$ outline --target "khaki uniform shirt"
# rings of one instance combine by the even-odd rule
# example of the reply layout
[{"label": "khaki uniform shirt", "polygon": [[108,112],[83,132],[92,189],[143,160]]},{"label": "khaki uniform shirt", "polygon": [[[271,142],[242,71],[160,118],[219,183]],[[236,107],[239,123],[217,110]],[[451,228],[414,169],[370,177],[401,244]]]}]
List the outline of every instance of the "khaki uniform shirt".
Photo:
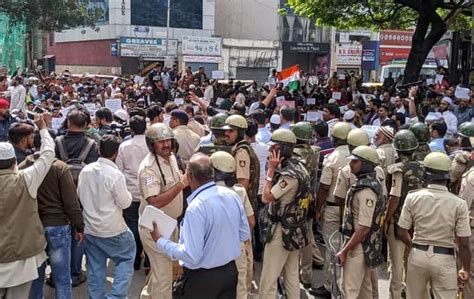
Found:
[{"label": "khaki uniform shirt", "polygon": [[470,158],[470,153],[468,152],[462,152],[457,154],[456,155],[452,162],[452,166],[450,174],[450,179],[452,183],[456,182],[462,178],[463,174],[467,169],[467,164]]},{"label": "khaki uniform shirt", "polygon": [[285,208],[287,204],[291,203],[294,199],[298,190],[298,181],[296,178],[292,178],[287,176],[281,176],[278,180],[276,184],[272,187],[271,192],[276,201],[281,201],[280,210],[282,210]]},{"label": "khaki uniform shirt", "polygon": [[[335,189],[334,190],[334,196],[345,199],[349,190],[352,185],[356,183],[356,176],[352,173],[349,165],[345,165],[345,166],[341,168],[338,174],[338,177]],[[378,180],[382,186],[382,191],[384,196],[388,195],[385,182],[385,175],[381,167],[375,167],[376,176]]]},{"label": "khaki uniform shirt", "polygon": [[380,165],[386,172],[388,166],[393,164],[396,163],[396,160],[398,156],[396,151],[391,143],[387,144],[384,144],[379,146],[376,150],[379,155],[380,161]]},{"label": "khaki uniform shirt", "polygon": [[[150,153],[145,158],[140,165],[138,170],[139,184],[141,196],[141,202],[139,210],[139,214],[141,215],[146,205],[148,205],[147,198],[163,193],[171,188],[180,181],[180,176],[181,174],[175,157],[172,153],[168,161],[158,155],[156,155],[161,167],[162,175],[160,169],[156,163],[155,155]],[[161,208],[161,210],[171,217],[177,219],[182,214],[183,208],[183,193],[179,192],[177,196],[167,205]]]},{"label": "khaki uniform shirt", "polygon": [[454,237],[469,237],[471,234],[469,223],[469,215],[467,206],[464,200],[453,194],[444,186],[433,184],[429,184],[427,188],[409,192],[405,201],[398,224],[402,228],[407,230],[414,227],[414,232],[413,243],[425,245],[448,247],[452,248],[454,245]]},{"label": "khaki uniform shirt", "polygon": [[239,179],[246,179],[250,180],[250,163],[251,163],[249,154],[246,150],[242,148],[236,152],[234,157],[236,162],[236,178]]},{"label": "khaki uniform shirt", "polygon": [[[338,147],[330,154],[324,158],[322,171],[320,181],[320,183],[325,185],[330,186],[328,196],[326,200],[329,202],[335,203],[334,195],[334,191],[336,186],[337,179],[340,168],[341,168],[349,163],[349,159],[350,153],[348,146],[344,145]],[[345,195],[342,197],[345,198]]]},{"label": "khaki uniform shirt", "polygon": [[474,200],[474,167],[464,174],[462,178],[460,190],[459,195],[462,198],[466,201],[468,208],[472,212],[470,213],[471,221],[471,228],[474,228],[474,206],[472,203]]},{"label": "khaki uniform shirt", "polygon": [[390,192],[390,196],[398,197],[400,198],[401,196],[403,180],[403,173],[398,171],[392,174],[392,182]]},{"label": "khaki uniform shirt", "polygon": [[376,204],[377,200],[377,194],[369,188],[365,188],[359,191],[354,194],[354,198],[352,204],[352,211],[354,223],[354,232],[360,226],[371,227]]},{"label": "khaki uniform shirt", "polygon": [[185,161],[189,160],[195,151],[200,142],[200,136],[195,133],[187,126],[181,125],[176,127],[173,131],[175,135],[175,139],[176,139],[179,145],[178,155]]}]

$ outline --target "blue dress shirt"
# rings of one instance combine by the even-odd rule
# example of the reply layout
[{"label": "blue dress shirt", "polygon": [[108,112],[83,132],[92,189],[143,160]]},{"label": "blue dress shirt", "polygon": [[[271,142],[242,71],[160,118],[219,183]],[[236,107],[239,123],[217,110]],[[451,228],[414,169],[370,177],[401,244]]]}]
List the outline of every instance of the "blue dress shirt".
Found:
[{"label": "blue dress shirt", "polygon": [[225,265],[240,256],[240,243],[249,239],[250,235],[250,228],[240,199],[237,194],[227,187],[217,186],[214,181],[197,188],[187,199],[188,205],[183,222],[181,226],[179,244],[161,237],[156,243],[158,248],[163,251],[174,260],[180,260],[180,264],[189,269],[209,269]]},{"label": "blue dress shirt", "polygon": [[267,127],[261,127],[263,128],[258,128],[258,132],[256,135],[256,141],[264,144],[268,143],[270,141],[272,133],[271,133],[269,128]]}]

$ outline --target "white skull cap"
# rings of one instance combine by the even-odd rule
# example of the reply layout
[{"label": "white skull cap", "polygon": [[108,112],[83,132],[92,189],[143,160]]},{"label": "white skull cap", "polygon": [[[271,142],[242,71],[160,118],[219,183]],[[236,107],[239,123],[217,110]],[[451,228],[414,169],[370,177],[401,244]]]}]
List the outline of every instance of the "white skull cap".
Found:
[{"label": "white skull cap", "polygon": [[0,142],[0,160],[7,160],[15,158],[15,151],[12,145],[13,144],[11,144],[7,142]]}]

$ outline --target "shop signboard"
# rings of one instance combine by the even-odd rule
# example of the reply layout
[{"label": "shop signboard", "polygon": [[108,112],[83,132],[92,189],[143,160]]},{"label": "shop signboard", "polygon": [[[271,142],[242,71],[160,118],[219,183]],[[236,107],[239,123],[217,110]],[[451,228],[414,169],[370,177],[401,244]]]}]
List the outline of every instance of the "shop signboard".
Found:
[{"label": "shop signboard", "polygon": [[349,43],[351,44],[341,44],[337,45],[336,50],[336,55],[337,53],[336,59],[338,66],[341,65],[361,65],[362,53],[362,45],[360,44],[355,44]]},{"label": "shop signboard", "polygon": [[182,36],[182,51],[183,55],[194,55],[215,56],[221,56],[221,38],[211,37],[186,36],[185,36]]},{"label": "shop signboard", "polygon": [[153,58],[169,56],[177,57],[177,48],[178,40],[169,39],[168,54],[166,56],[166,39],[156,38],[149,38],[127,37],[120,37],[120,56],[125,57],[136,57]]}]

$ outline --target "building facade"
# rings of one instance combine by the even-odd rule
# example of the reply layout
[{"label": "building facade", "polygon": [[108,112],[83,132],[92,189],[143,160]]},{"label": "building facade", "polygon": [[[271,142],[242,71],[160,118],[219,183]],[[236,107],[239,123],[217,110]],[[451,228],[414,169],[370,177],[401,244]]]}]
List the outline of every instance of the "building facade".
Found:
[{"label": "building facade", "polygon": [[[153,65],[160,62],[171,66],[176,63],[185,64],[184,57],[191,56],[187,58],[189,63],[209,63],[217,69],[219,53],[212,52],[208,49],[202,49],[206,44],[214,46],[220,43],[220,39],[213,38],[214,26],[215,0],[171,0],[168,13],[167,0],[92,0],[90,5],[102,9],[103,17],[97,24],[96,28],[77,28],[49,34],[47,43],[48,47],[48,59],[54,61],[56,71],[68,70],[73,73],[130,74],[145,72]],[[187,53],[193,53],[198,55],[182,55],[183,37]],[[196,46],[194,50],[187,48]]]}]

